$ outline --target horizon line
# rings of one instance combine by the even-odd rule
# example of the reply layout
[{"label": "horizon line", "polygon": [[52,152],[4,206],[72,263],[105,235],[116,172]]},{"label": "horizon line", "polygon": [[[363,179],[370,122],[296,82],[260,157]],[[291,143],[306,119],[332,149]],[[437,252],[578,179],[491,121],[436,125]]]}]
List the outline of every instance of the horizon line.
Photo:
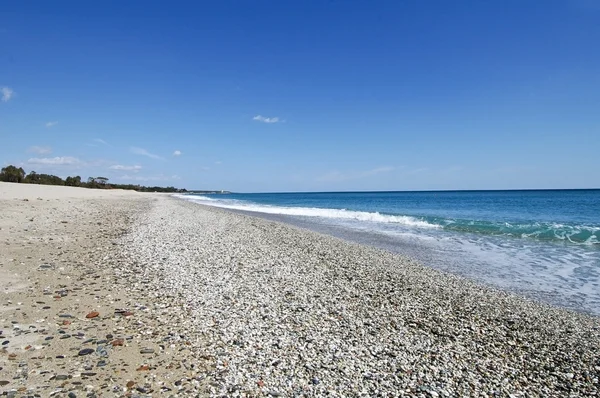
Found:
[{"label": "horizon line", "polygon": [[275,191],[253,192],[240,192],[225,190],[214,190],[188,189],[187,191],[191,193],[198,191],[205,191],[218,192],[223,191],[232,194],[307,194],[338,193],[419,193],[450,192],[507,192],[505,191],[518,192],[547,191],[585,191],[600,190],[600,188],[520,188],[518,189],[455,189],[409,190],[379,190],[369,191],[359,190],[337,191]]}]

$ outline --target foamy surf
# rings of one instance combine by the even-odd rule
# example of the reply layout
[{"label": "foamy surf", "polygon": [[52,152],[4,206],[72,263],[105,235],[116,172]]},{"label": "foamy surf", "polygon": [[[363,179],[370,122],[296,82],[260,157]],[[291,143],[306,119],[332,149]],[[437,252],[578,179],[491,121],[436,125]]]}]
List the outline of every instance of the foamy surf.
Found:
[{"label": "foamy surf", "polygon": [[363,222],[386,223],[398,224],[411,227],[434,229],[441,228],[441,226],[424,221],[414,217],[382,214],[378,212],[369,212],[355,211],[343,209],[320,208],[298,207],[286,207],[256,204],[256,203],[224,199],[214,199],[206,196],[194,195],[176,195],[178,197],[211,206],[235,210],[281,215],[305,217],[314,217],[334,219],[354,220]]},{"label": "foamy surf", "polygon": [[268,214],[302,217],[313,217],[322,219],[355,221],[359,222],[393,225],[400,227],[422,229],[433,229],[480,235],[503,236],[510,238],[517,238],[592,246],[598,245],[600,241],[600,228],[593,225],[570,225],[562,223],[550,222],[487,221],[483,220],[405,215],[397,214],[387,214],[377,211],[364,211],[335,208],[315,207],[286,206],[258,203],[252,201],[211,197],[204,195],[175,195],[178,197],[198,203],[228,209]]}]

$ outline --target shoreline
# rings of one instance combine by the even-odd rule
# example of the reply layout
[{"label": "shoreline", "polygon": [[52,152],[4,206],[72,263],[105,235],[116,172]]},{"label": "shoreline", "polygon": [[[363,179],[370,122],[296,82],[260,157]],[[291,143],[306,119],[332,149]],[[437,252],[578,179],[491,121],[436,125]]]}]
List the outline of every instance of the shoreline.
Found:
[{"label": "shoreline", "polygon": [[144,228],[139,229],[128,247],[152,261],[148,265],[163,275],[163,289],[182,292],[192,311],[195,324],[201,331],[202,350],[215,350],[215,372],[210,387],[210,395],[237,393],[241,395],[376,395],[474,396],[481,393],[563,395],[560,391],[583,395],[597,394],[599,369],[594,354],[600,346],[600,318],[538,303],[429,268],[399,255],[282,224],[171,198],[163,198],[153,214],[143,214]]},{"label": "shoreline", "polygon": [[275,214],[244,210],[224,208],[217,206],[208,206],[231,212],[287,225],[340,239],[344,241],[379,249],[410,258],[417,262],[445,273],[461,277],[492,289],[503,291],[537,302],[593,316],[600,316],[600,308],[591,301],[585,301],[576,294],[569,295],[565,293],[558,294],[548,288],[544,289],[538,289],[528,288],[526,283],[514,284],[508,280],[502,280],[497,273],[494,279],[476,272],[477,268],[472,265],[465,268],[464,259],[468,260],[468,254],[464,252],[462,257],[457,255],[443,257],[439,255],[432,255],[436,248],[406,239],[402,240],[379,231],[353,229],[334,224],[315,222],[309,218],[303,219],[283,214]]},{"label": "shoreline", "polygon": [[[9,262],[3,250],[0,270],[12,275],[21,269],[12,286],[25,282],[27,287],[3,294],[0,312],[2,339],[13,340],[3,349],[0,392],[30,393],[87,396],[120,396],[131,393],[140,396],[358,396],[477,396],[482,394],[562,396],[566,395],[591,396],[599,394],[600,318],[534,302],[429,268],[400,255],[272,221],[199,205],[164,195],[140,194],[43,200],[6,199],[0,194],[2,210],[0,241],[16,260]],[[22,225],[28,217],[48,219],[24,232]],[[21,337],[32,338],[31,343],[15,344]],[[80,356],[78,351],[88,348],[94,352]],[[95,310],[99,315],[90,319],[85,317]],[[16,320],[21,332],[16,331],[11,321]]]}]

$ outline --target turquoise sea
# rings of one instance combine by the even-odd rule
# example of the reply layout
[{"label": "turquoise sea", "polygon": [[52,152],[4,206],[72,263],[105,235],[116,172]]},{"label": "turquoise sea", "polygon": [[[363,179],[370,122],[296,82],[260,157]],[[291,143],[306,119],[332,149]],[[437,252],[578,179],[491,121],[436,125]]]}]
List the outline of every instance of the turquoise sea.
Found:
[{"label": "turquoise sea", "polygon": [[269,193],[204,195],[188,194],[184,198],[202,204],[251,213],[260,216],[293,224],[346,239],[387,249],[414,257],[428,265],[531,297],[582,311],[600,314],[600,190],[525,190],[521,191],[468,191]]}]

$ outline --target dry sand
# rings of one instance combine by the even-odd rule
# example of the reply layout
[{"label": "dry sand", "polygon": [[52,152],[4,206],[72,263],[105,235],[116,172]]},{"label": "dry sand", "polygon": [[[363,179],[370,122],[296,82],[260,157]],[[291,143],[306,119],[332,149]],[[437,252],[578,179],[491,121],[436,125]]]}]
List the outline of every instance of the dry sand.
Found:
[{"label": "dry sand", "polygon": [[[147,393],[140,380],[152,376],[156,381],[176,377],[179,368],[184,374],[177,351],[169,350],[146,354],[139,352],[145,348],[145,323],[157,322],[148,309],[153,303],[148,302],[145,292],[131,290],[129,282],[114,275],[119,266],[117,239],[131,226],[132,216],[150,203],[157,195],[117,190],[113,191],[66,187],[0,183],[0,344],[0,392],[12,396],[99,396],[121,396],[128,392]],[[155,370],[157,362],[164,366]]]}]

